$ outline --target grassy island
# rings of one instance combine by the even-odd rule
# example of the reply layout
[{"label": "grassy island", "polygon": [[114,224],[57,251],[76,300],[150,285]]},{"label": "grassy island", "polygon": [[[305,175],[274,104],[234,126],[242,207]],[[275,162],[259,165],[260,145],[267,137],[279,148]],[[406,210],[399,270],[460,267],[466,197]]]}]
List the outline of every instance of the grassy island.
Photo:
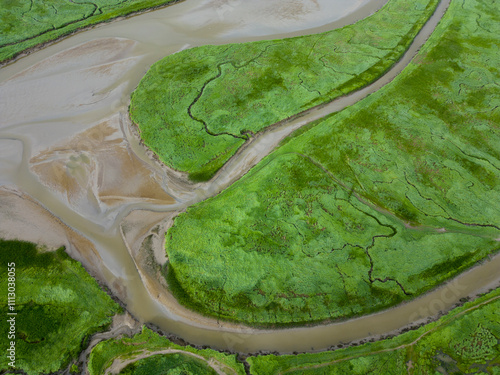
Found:
[{"label": "grassy island", "polygon": [[500,288],[492,292],[453,310],[435,322],[425,325],[417,330],[404,333],[392,339],[388,339],[373,343],[367,343],[361,346],[314,354],[302,354],[294,356],[271,356],[250,357],[247,361],[251,363],[250,374],[255,375],[289,374],[312,375],[328,374],[333,375],[353,374],[351,375],[380,374],[402,375],[411,374],[460,374],[473,373],[496,374],[500,373],[500,329],[498,311],[500,311]]},{"label": "grassy island", "polygon": [[144,375],[164,373],[173,374],[216,374],[215,368],[226,374],[245,374],[243,365],[236,360],[236,356],[225,354],[209,349],[196,349],[190,346],[181,346],[173,343],[165,337],[159,335],[144,326],[142,332],[132,337],[124,337],[103,341],[93,348],[89,357],[88,370],[90,375],[102,375],[115,362],[131,361],[119,374],[127,374]]},{"label": "grassy island", "polygon": [[98,0],[83,2],[64,0],[27,1],[17,0],[0,0],[0,62],[12,59],[23,51],[72,33],[77,30],[82,28],[136,12],[164,5],[177,0]]},{"label": "grassy island", "polygon": [[500,143],[500,73],[498,69],[499,9],[494,0],[453,1],[438,27],[418,56],[392,83],[355,105],[297,132],[237,182],[217,196],[195,205],[178,216],[166,236],[166,249],[169,260],[167,281],[180,301],[191,308],[215,317],[255,325],[285,325],[341,319],[376,311],[421,294],[463,271],[499,249]]},{"label": "grassy island", "polygon": [[211,178],[249,137],[273,124],[366,85],[379,77],[401,58],[418,32],[435,10],[438,0],[390,0],[383,8],[371,16],[352,25],[320,34],[286,39],[217,46],[204,46],[183,51],[166,57],[153,65],[133,93],[130,108],[131,117],[138,126],[143,140],[165,164],[177,170],[187,172],[193,181],[203,181]]},{"label": "grassy island", "polygon": [[[100,288],[96,282],[77,261],[71,259],[62,248],[54,252],[41,252],[34,243],[0,240],[0,258],[2,266],[0,270],[0,289],[5,292],[0,294],[0,308],[3,319],[15,317],[15,338],[9,341],[10,324],[1,323],[0,346],[5,350],[10,347],[10,341],[15,342],[15,369],[24,371],[27,375],[52,373],[63,369],[69,365],[70,361],[76,359],[80,352],[86,346],[86,340],[91,334],[105,329],[111,322],[112,316],[122,309]],[[9,305],[6,292],[9,281],[15,284],[15,303]],[[5,351],[0,359],[0,371],[12,370]],[[18,315],[7,315],[14,312]]]}]

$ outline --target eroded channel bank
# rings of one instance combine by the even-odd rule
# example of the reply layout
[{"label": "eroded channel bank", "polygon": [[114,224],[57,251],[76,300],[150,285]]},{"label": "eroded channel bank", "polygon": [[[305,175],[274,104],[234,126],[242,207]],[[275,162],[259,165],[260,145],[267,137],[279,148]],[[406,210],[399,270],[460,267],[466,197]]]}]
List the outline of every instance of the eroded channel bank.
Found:
[{"label": "eroded channel bank", "polygon": [[[12,116],[2,127],[1,137],[3,143],[2,184],[14,184],[31,195],[61,220],[93,241],[102,260],[101,266],[107,282],[128,306],[132,313],[142,320],[153,322],[167,331],[175,333],[194,343],[242,351],[275,350],[286,352],[326,348],[339,342],[345,342],[372,334],[387,332],[450,307],[460,298],[492,283],[497,276],[499,258],[462,276],[473,275],[458,287],[451,285],[410,303],[380,314],[330,326],[278,331],[257,331],[236,327],[223,329],[216,321],[212,329],[197,317],[185,310],[184,315],[175,313],[158,304],[146,291],[120,236],[119,226],[125,216],[133,210],[178,211],[190,204],[215,194],[234,180],[258,160],[253,160],[252,151],[260,155],[259,148],[253,146],[246,149],[250,156],[239,155],[215,181],[196,191],[186,191],[176,195],[174,180],[164,178],[156,166],[144,162],[131,173],[127,170],[129,154],[118,159],[124,161],[117,170],[111,156],[108,161],[92,159],[93,146],[87,148],[73,144],[65,156],[63,151],[66,140],[84,129],[91,129],[105,122],[114,130],[100,140],[106,144],[113,144],[116,149],[129,150],[130,145],[125,141],[123,120],[112,113],[125,113],[129,93],[144,71],[144,67],[171,48],[170,53],[181,48],[186,39],[180,38],[176,44],[148,54],[146,46],[140,42],[118,47],[113,41],[104,49],[94,49],[92,53],[103,54],[90,70],[83,64],[75,70],[71,54],[67,56],[64,74],[58,79],[65,80],[74,76],[75,86],[55,82],[61,69],[50,69],[50,64],[18,77],[16,84],[22,85],[23,80],[33,89],[32,96],[23,100],[35,103],[32,117],[26,114],[25,105],[9,110]],[[157,184],[174,197],[175,203],[165,201],[161,206],[151,197],[138,195],[139,188],[128,191],[119,187],[106,185],[105,177],[112,171],[118,175],[127,172],[128,181],[138,174],[141,167],[158,174]],[[33,157],[52,148],[45,160],[54,161],[59,157],[64,168],[53,172],[56,176],[71,169],[75,188],[71,195],[64,191],[57,192],[57,185],[51,181],[41,183],[41,174],[34,174]],[[59,102],[69,96],[63,93],[50,108],[40,115],[39,110],[47,107],[47,102],[39,101],[47,92],[46,82],[53,82],[49,89],[56,93],[66,86],[76,87],[73,99]],[[7,83],[2,89],[8,88],[14,99],[9,105],[21,100],[19,93],[23,88]],[[0,71],[2,82],[21,66],[22,60]],[[283,137],[295,128],[289,128],[277,137],[268,137],[268,151]],[[159,213],[144,232],[165,219],[165,215]],[[114,60],[108,57],[110,44],[116,53]],[[102,82],[102,77],[110,77],[110,72],[116,74],[112,80]],[[30,56],[32,65],[36,56],[45,57],[43,53]],[[488,280],[483,280],[484,272],[493,277]],[[103,32],[108,26],[88,32]],[[299,118],[303,125],[312,119]],[[88,82],[93,76],[100,84]],[[429,33],[433,27],[429,23],[425,28]],[[74,37],[82,38],[85,33]],[[71,42],[72,38],[60,44]]]}]

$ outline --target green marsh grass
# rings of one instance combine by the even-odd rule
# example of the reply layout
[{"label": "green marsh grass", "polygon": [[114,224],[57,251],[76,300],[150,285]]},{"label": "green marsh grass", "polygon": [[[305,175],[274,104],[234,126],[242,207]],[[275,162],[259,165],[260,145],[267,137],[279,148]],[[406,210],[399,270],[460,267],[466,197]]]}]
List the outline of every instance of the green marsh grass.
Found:
[{"label": "green marsh grass", "polygon": [[[54,252],[40,252],[34,243],[0,240],[0,259],[3,266],[0,271],[0,286],[3,291],[7,291],[7,263],[15,262],[16,284],[16,303],[15,307],[16,317],[16,369],[21,370],[28,374],[52,373],[62,370],[77,358],[91,334],[105,329],[111,322],[112,316],[122,310],[100,287],[78,262],[70,258],[62,248]],[[3,317],[8,317],[7,293],[1,293],[0,298],[0,309]],[[8,348],[7,324],[1,324],[0,341],[2,348]],[[0,371],[9,369],[6,354],[0,357]]]},{"label": "green marsh grass", "polygon": [[142,139],[165,164],[177,170],[188,172],[193,181],[209,180],[250,136],[275,123],[364,86],[378,78],[401,58],[415,36],[435,10],[438,0],[420,0],[409,2],[402,0],[390,0],[383,8],[371,16],[352,25],[325,33],[286,39],[217,46],[204,46],[182,51],[166,57],[153,65],[133,93],[130,108],[131,119],[138,125]]},{"label": "green marsh grass", "polygon": [[[236,356],[222,353],[209,349],[196,349],[190,346],[181,346],[173,343],[165,337],[159,335],[146,327],[143,327],[142,332],[131,337],[124,336],[120,338],[111,339],[101,342],[93,348],[89,357],[88,368],[90,375],[99,375],[104,374],[107,368],[117,359],[133,359],[145,351],[152,352],[169,349],[179,351],[175,357],[170,354],[151,357],[146,360],[140,360],[128,368],[123,370],[127,374],[137,374],[148,373],[144,371],[151,371],[159,366],[164,366],[174,373],[183,373],[182,371],[190,368],[200,372],[192,372],[202,374],[204,373],[211,374],[210,368],[206,366],[202,360],[194,358],[187,354],[191,353],[202,356],[208,361],[216,361],[233,370],[229,373],[241,374],[245,373],[243,365],[236,360]],[[149,372],[150,375],[157,372]]]},{"label": "green marsh grass", "polygon": [[417,57],[392,83],[360,102],[293,135],[242,178],[218,196],[192,206],[178,216],[166,236],[166,249],[169,259],[170,284],[186,306],[217,318],[265,326],[293,325],[347,318],[376,311],[422,294],[499,250],[500,224],[499,143],[500,74],[494,63],[498,58],[498,9],[492,1],[476,0],[463,3],[453,0],[444,18]]},{"label": "green marsh grass", "polygon": [[174,354],[154,355],[137,361],[124,368],[120,373],[122,375],[147,375],[164,373],[181,374],[212,375],[216,375],[217,373],[214,369],[210,367],[202,360],[186,355],[176,353]]}]

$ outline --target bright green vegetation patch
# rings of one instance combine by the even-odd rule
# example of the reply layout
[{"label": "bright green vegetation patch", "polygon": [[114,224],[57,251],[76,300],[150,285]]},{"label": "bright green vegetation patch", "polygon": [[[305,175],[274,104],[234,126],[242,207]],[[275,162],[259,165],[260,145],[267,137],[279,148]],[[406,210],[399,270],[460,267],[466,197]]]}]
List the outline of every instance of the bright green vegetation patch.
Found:
[{"label": "bright green vegetation patch", "polygon": [[212,374],[212,368],[207,365],[209,361],[228,374],[245,374],[243,365],[237,361],[235,355],[228,355],[209,349],[199,350],[189,346],[182,346],[175,344],[144,326],[142,332],[132,337],[122,337],[101,342],[92,349],[88,363],[88,368],[90,375],[104,374],[115,360],[121,361],[134,359],[148,352],[153,355],[145,359],[139,359],[131,365],[123,369],[122,374],[157,374],[156,368],[166,366],[170,372],[160,372],[171,374],[186,373],[189,369],[200,369],[193,372],[187,372],[195,374]]},{"label": "bright green vegetation patch", "polygon": [[214,369],[210,367],[202,360],[181,354],[166,354],[164,355],[154,355],[144,359],[139,360],[129,365],[119,373],[123,375],[140,375],[163,374],[185,374],[208,375],[216,375],[217,373]]},{"label": "bright green vegetation patch", "polygon": [[434,11],[438,0],[389,0],[388,4],[373,15],[352,25],[325,33],[287,39],[218,46],[204,46],[183,51],[167,57],[153,65],[133,94],[130,109],[131,118],[139,127],[142,139],[167,165],[175,169],[188,172],[194,181],[209,180],[250,136],[271,125],[315,106],[362,87],[378,78],[402,56],[420,29]]},{"label": "bright green vegetation patch", "polygon": [[236,183],[216,197],[193,206],[177,217],[166,237],[166,247],[169,259],[167,282],[182,303],[205,314],[258,325],[293,324],[351,317],[382,309],[423,293],[471,266],[499,248],[500,187],[499,132],[500,95],[498,63],[498,7],[491,1],[470,0],[464,3],[454,0],[443,20],[418,57],[394,82],[357,104],[318,123],[307,131],[297,133]]},{"label": "bright green vegetation patch", "polygon": [[[71,259],[62,248],[54,252],[41,252],[33,243],[0,240],[0,289],[5,292],[0,295],[0,314],[7,320],[7,313],[12,311],[9,307],[7,299],[8,268],[15,268],[15,323],[16,335],[15,340],[8,339],[9,324],[2,323],[0,333],[0,344],[2,348],[9,348],[10,341],[15,341],[16,357],[16,368],[30,374],[50,373],[65,368],[72,359],[76,358],[90,335],[103,329],[111,323],[112,316],[122,309],[104,292],[100,288],[96,282],[77,261]],[[8,369],[8,358],[3,354],[0,359],[0,370]],[[7,266],[15,262],[15,266]]]},{"label": "bright green vegetation patch", "polygon": [[250,357],[247,361],[251,364],[250,373],[254,375],[289,374],[350,374],[354,375],[375,374],[465,374],[475,373],[496,374],[500,373],[500,288],[460,307],[455,309],[435,322],[425,325],[417,330],[408,332],[393,338],[349,348],[315,354],[302,354],[295,356],[268,356]]},{"label": "bright green vegetation patch", "polygon": [[0,0],[0,62],[13,58],[23,51],[43,43],[53,40],[87,26],[92,25],[142,10],[160,6],[176,0],[97,0],[86,2],[79,2],[68,0],[25,1],[21,0]]}]

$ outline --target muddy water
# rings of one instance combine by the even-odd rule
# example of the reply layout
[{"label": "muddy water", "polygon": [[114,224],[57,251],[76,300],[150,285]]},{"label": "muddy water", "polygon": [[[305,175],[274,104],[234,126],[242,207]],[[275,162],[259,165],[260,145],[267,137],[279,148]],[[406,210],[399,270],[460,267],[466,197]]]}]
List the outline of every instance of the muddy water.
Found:
[{"label": "muddy water", "polygon": [[[130,311],[142,321],[152,322],[192,343],[242,351],[275,350],[283,352],[317,350],[336,344],[391,331],[450,307],[457,300],[497,281],[500,257],[464,275],[455,283],[410,303],[376,315],[329,326],[275,331],[258,331],[221,323],[189,313],[140,274],[130,254],[137,254],[140,244],[131,239],[124,243],[122,236],[132,233],[138,238],[173,213],[216,193],[234,181],[274,147],[282,138],[301,125],[351,104],[379,88],[397,74],[419,47],[417,43],[402,62],[382,80],[358,93],[306,114],[257,138],[226,167],[214,182],[192,188],[180,182],[175,174],[166,173],[152,161],[129,132],[126,115],[129,95],[152,62],[167,54],[192,46],[298,35],[331,29],[364,17],[380,7],[385,1],[277,0],[273,2],[258,0],[252,2],[225,0],[188,0],[173,6],[83,32],[0,69],[0,184],[17,187],[31,196],[61,221],[82,236],[91,240],[99,256],[99,263],[88,261],[86,266],[95,271],[126,304]],[[20,233],[8,228],[19,224],[2,217],[1,234]],[[431,32],[448,1],[444,3],[425,31]],[[75,245],[74,251],[85,251]],[[417,39],[423,43],[425,34]]]}]

